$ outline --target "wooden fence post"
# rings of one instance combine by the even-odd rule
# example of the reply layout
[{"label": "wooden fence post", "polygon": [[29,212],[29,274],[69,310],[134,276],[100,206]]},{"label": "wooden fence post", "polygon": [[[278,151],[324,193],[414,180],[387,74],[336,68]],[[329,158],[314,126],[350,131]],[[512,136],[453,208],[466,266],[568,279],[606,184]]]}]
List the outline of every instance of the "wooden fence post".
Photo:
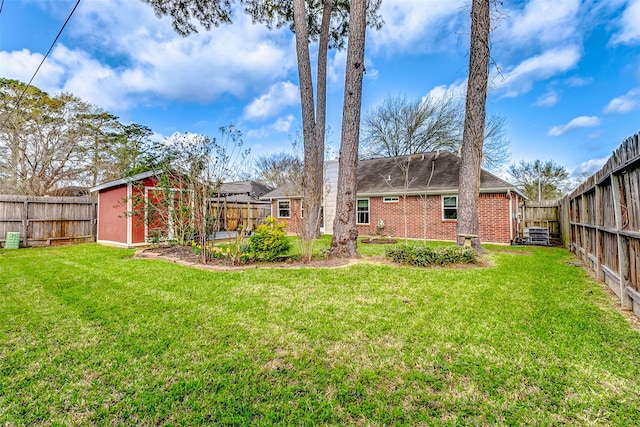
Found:
[{"label": "wooden fence post", "polygon": [[23,223],[22,230],[23,228],[23,245],[25,248],[28,247],[28,229],[29,215],[28,217],[29,204],[28,200],[25,200],[23,204],[23,213],[22,217]]}]

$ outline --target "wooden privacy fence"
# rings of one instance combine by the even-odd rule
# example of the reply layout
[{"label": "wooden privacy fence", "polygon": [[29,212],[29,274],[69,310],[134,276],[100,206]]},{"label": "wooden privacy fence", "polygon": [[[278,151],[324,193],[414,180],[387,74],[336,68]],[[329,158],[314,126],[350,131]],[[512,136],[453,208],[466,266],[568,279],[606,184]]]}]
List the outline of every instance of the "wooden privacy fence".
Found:
[{"label": "wooden privacy fence", "polygon": [[599,280],[607,283],[620,299],[623,310],[632,310],[640,318],[640,134],[636,134],[623,142],[606,163],[604,167],[561,201],[561,231],[569,246],[597,276]]},{"label": "wooden privacy fence", "polygon": [[20,232],[21,247],[54,245],[63,243],[95,241],[96,231],[96,200],[88,197],[44,197],[9,195],[0,195],[0,241],[2,248],[6,243],[6,236],[8,232]]},{"label": "wooden privacy fence", "polygon": [[524,234],[524,229],[530,227],[537,227],[548,228],[550,239],[560,239],[559,214],[559,204],[557,200],[550,200],[534,201],[524,200],[521,206],[521,220],[518,225],[518,231],[521,238]]}]

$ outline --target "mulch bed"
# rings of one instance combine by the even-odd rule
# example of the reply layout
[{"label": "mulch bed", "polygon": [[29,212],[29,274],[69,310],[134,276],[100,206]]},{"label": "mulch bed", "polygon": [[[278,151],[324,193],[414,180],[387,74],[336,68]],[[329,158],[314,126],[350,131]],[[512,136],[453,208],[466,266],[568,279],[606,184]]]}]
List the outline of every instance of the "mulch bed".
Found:
[{"label": "mulch bed", "polygon": [[257,262],[234,266],[225,259],[213,259],[204,264],[200,255],[196,254],[190,246],[161,246],[143,249],[136,252],[135,258],[158,259],[166,260],[182,265],[211,270],[240,270],[260,268],[299,268],[303,267],[324,268],[336,268],[351,265],[357,262],[357,260],[341,259],[315,259],[306,263],[299,260],[295,260],[289,259],[273,263]]}]

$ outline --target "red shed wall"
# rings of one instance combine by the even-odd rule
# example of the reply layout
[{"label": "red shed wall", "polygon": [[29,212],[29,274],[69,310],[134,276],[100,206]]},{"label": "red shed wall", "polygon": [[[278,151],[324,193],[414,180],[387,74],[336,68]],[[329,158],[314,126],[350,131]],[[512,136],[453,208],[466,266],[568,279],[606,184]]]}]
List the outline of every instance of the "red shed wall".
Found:
[{"label": "red shed wall", "polygon": [[97,240],[101,241],[127,244],[127,218],[126,214],[127,208],[127,186],[119,186],[121,187],[110,188],[99,192],[98,213],[98,223]]},{"label": "red shed wall", "polygon": [[155,177],[150,177],[132,184],[132,209],[133,213],[132,217],[131,240],[132,244],[137,244],[146,243],[145,222],[144,212],[145,188],[148,187],[153,188],[158,185],[158,179]]}]

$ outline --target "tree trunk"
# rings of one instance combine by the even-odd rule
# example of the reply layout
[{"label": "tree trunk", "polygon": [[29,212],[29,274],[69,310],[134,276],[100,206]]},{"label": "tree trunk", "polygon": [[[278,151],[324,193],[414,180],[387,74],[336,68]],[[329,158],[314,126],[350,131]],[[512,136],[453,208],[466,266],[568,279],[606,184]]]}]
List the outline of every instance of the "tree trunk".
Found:
[{"label": "tree trunk", "polygon": [[327,64],[331,16],[334,0],[326,0],[324,4],[318,49],[317,76],[317,85],[316,94],[317,102],[316,106],[315,141],[314,146],[315,154],[316,172],[317,194],[314,195],[314,202],[318,207],[317,213],[314,213],[315,223],[313,224],[315,236],[320,237],[321,216],[320,213],[324,191],[324,160],[325,138],[326,118]]},{"label": "tree trunk", "polygon": [[307,15],[304,0],[294,0],[294,24],[301,99],[304,146],[304,158],[302,188],[302,194],[304,210],[301,233],[302,245],[302,258],[307,261],[311,258],[313,241],[317,236],[317,228],[321,199],[322,180],[317,178],[322,176],[322,162],[319,165],[316,144],[316,131],[317,125],[315,120],[313,86],[309,50],[307,25],[306,21]]},{"label": "tree trunk", "polygon": [[[462,150],[462,159],[460,169],[459,194],[457,221],[457,231],[458,235],[462,234],[479,236],[479,227],[478,208],[482,154],[486,108],[486,102],[490,53],[489,45],[490,25],[490,0],[473,0],[471,14],[471,27],[469,71]],[[481,252],[483,251],[479,237],[474,237],[471,241],[472,247]],[[464,238],[458,237],[458,245],[464,244]]]},{"label": "tree trunk", "polygon": [[333,231],[334,232],[329,255],[336,257],[356,257],[357,239],[358,234],[356,226],[356,194],[357,188],[356,173],[358,158],[359,135],[363,77],[364,71],[364,55],[366,28],[366,0],[353,0],[351,4],[345,82],[345,88],[340,155],[337,192],[337,208]]}]

